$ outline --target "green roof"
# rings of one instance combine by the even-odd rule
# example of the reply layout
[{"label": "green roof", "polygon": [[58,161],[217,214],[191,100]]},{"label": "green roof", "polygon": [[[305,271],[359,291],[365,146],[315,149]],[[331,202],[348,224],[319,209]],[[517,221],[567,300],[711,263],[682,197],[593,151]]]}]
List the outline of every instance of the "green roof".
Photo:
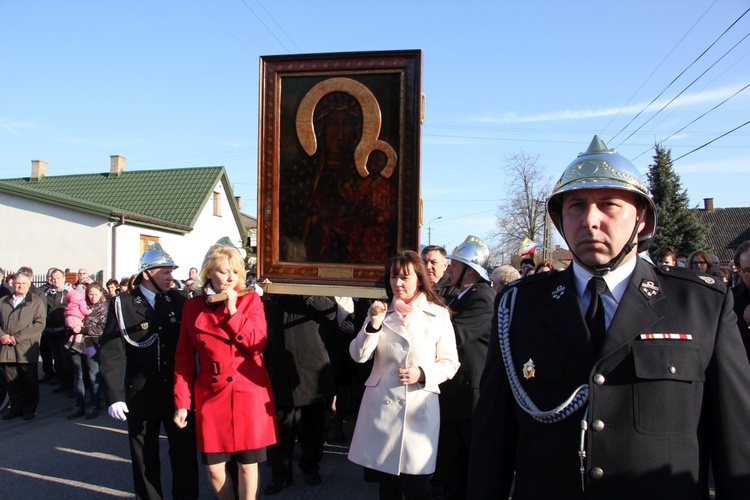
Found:
[{"label": "green roof", "polygon": [[209,200],[218,181],[223,180],[230,203],[233,207],[233,214],[240,228],[239,215],[224,167],[199,167],[191,168],[135,171],[124,171],[117,175],[106,173],[57,176],[45,176],[36,181],[29,178],[0,179],[0,191],[113,219],[124,219],[138,224],[182,232],[191,231],[205,203]]}]

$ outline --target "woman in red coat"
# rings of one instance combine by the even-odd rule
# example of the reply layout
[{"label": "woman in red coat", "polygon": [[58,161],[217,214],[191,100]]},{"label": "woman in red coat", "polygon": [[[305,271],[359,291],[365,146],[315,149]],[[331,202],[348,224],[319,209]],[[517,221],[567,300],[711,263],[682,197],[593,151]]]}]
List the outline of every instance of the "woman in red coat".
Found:
[{"label": "woman in red coat", "polygon": [[[179,427],[184,427],[190,409],[195,406],[197,440],[210,481],[220,499],[235,499],[231,478],[226,475],[225,464],[230,460],[238,462],[239,478],[239,499],[255,499],[259,488],[258,462],[266,460],[266,446],[276,443],[277,435],[270,379],[263,362],[262,353],[267,341],[264,309],[258,294],[250,293],[238,296],[238,291],[243,290],[246,276],[242,258],[236,248],[229,245],[218,244],[211,247],[205,259],[195,290],[202,290],[203,294],[189,300],[184,306],[180,335],[175,356],[175,421]],[[215,294],[224,294],[225,300],[209,303],[208,297]],[[196,352],[200,360],[196,364]]]}]

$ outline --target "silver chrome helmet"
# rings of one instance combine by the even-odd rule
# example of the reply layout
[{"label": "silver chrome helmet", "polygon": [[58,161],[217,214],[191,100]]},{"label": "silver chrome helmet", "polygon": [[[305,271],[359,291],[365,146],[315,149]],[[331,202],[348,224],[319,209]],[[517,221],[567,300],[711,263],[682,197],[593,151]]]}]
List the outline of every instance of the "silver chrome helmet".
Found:
[{"label": "silver chrome helmet", "polygon": [[638,236],[638,251],[642,252],[648,249],[655,235],[657,226],[657,219],[656,208],[648,188],[641,179],[641,175],[632,163],[621,155],[614,149],[608,149],[606,145],[596,134],[591,142],[587,151],[580,153],[574,161],[569,164],[556,184],[547,202],[547,209],[558,231],[564,236],[561,219],[563,194],[571,191],[587,189],[616,189],[628,191],[636,194],[646,202],[646,211],[643,219],[646,224],[643,230]]},{"label": "silver chrome helmet", "polygon": [[490,252],[486,244],[479,238],[472,235],[468,235],[464,242],[457,246],[447,258],[451,260],[460,262],[472,268],[485,280],[489,282],[489,277],[487,271],[483,266],[488,260]]},{"label": "silver chrome helmet", "polygon": [[148,270],[160,267],[170,267],[174,269],[178,268],[171,256],[164,251],[159,243],[153,243],[146,250],[141,257],[139,264],[139,274]]}]

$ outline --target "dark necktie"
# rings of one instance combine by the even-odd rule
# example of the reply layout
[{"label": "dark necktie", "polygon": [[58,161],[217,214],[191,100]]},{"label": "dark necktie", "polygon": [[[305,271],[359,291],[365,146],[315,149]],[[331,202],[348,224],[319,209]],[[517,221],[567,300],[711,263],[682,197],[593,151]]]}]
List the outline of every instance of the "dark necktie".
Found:
[{"label": "dark necktie", "polygon": [[166,301],[166,294],[164,293],[157,293],[155,296],[154,305],[154,309],[157,314],[161,311]]},{"label": "dark necktie", "polygon": [[588,329],[590,334],[590,338],[596,350],[598,351],[604,339],[606,329],[605,312],[601,294],[607,289],[607,285],[605,281],[602,277],[597,276],[590,279],[587,285],[587,289],[591,292],[591,300],[585,318]]}]

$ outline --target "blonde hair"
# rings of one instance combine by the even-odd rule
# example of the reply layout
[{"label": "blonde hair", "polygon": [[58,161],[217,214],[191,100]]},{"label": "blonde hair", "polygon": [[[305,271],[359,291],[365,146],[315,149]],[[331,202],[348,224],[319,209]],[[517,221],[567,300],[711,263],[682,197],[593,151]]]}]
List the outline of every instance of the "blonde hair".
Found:
[{"label": "blonde hair", "polygon": [[245,289],[246,273],[242,256],[236,248],[221,244],[211,246],[205,257],[199,274],[193,286],[193,290],[197,293],[202,293],[203,286],[210,282],[208,275],[211,271],[217,267],[220,260],[227,258],[230,265],[238,274],[238,289]]}]

